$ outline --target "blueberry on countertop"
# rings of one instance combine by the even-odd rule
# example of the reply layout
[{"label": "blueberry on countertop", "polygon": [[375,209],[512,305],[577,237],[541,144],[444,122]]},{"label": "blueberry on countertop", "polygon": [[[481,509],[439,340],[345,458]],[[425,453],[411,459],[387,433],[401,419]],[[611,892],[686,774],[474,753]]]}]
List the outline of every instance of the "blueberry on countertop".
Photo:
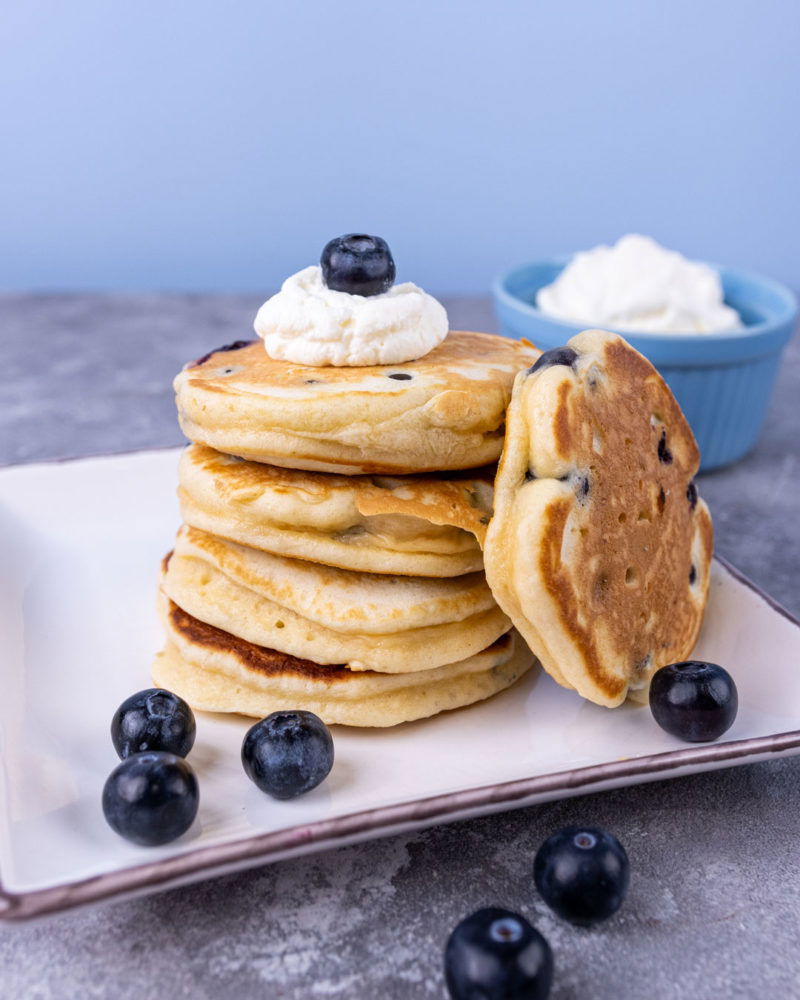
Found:
[{"label": "blueberry on countertop", "polygon": [[146,752],[132,755],[119,764],[106,781],[102,796],[103,812],[108,823],[121,836],[137,844],[148,846],[162,845],[176,839],[189,829],[197,814],[199,802],[198,784],[193,770],[183,758],[164,752]]},{"label": "blueberry on countertop", "polygon": [[572,826],[561,829],[546,840],[538,850],[534,862],[534,881],[539,892],[544,900],[558,916],[574,924],[589,925],[605,920],[618,910],[626,894],[629,881],[629,864],[626,852],[617,839],[608,831],[598,828]]},{"label": "blueberry on countertop", "polygon": [[708,742],[717,739],[729,729],[736,717],[738,706],[738,691],[731,675],[719,665],[701,661],[686,661],[665,666],[656,671],[652,678],[649,691],[649,703],[653,716],[662,729],[682,740],[689,742]]},{"label": "blueberry on countertop", "polygon": [[259,788],[275,798],[284,800],[294,798],[316,787],[327,777],[333,765],[334,755],[333,740],[327,726],[313,712],[299,711],[276,711],[251,727],[244,739],[241,752],[242,764],[247,775]]},{"label": "blueberry on countertop", "polygon": [[152,688],[133,694],[121,704],[112,718],[111,729],[112,742],[120,758],[124,759],[134,754],[146,751],[165,751],[185,758],[194,744],[196,728],[193,712],[185,701],[168,690]]},{"label": "blueberry on countertop", "polygon": [[444,957],[446,983],[452,1000],[544,1000],[549,995],[553,973],[553,959],[549,943],[523,916],[501,908],[492,907],[479,910],[461,921],[452,932],[447,942]]},{"label": "blueberry on countertop", "polygon": [[389,247],[382,238],[363,234],[348,234],[329,241],[323,249],[320,262],[324,284],[330,289],[366,297],[380,294],[389,290],[393,285],[396,274],[395,264]]}]

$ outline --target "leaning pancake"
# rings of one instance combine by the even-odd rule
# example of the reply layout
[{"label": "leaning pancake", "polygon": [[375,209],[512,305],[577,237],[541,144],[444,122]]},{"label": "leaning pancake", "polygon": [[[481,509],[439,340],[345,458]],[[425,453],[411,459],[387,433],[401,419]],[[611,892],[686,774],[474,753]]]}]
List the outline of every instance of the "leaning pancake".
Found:
[{"label": "leaning pancake", "polygon": [[261,718],[279,709],[301,709],[313,711],[328,724],[383,727],[425,717],[486,699],[511,685],[534,665],[534,657],[513,630],[484,650],[460,662],[411,674],[354,673],[343,666],[324,666],[251,644],[195,619],[162,596],[160,607],[168,639],[166,649],[157,657],[152,669],[154,682],[179,694],[198,710],[232,712]]},{"label": "leaning pancake", "polygon": [[707,598],[712,550],[711,518],[692,481],[700,460],[694,437],[673,395],[651,364],[617,335],[588,330],[570,340],[567,347],[547,351],[530,371],[518,375],[508,415],[506,440],[495,486],[495,512],[489,527],[485,547],[486,574],[493,593],[553,678],[600,705],[615,706],[627,696],[646,698],[650,679],[657,667],[687,658],[695,644]]},{"label": "leaning pancake", "polygon": [[345,476],[290,469],[240,460],[200,445],[190,445],[181,456],[179,467],[179,498],[184,521],[206,531],[266,551],[348,569],[376,573],[444,577],[477,571],[484,566],[480,547],[492,509],[494,468],[441,476],[376,477],[372,476]]},{"label": "leaning pancake", "polygon": [[162,582],[165,593],[194,617],[248,641],[320,663],[346,663],[353,671],[366,669],[395,673],[414,672],[463,659],[483,650],[512,626],[495,602],[482,572],[442,580],[410,577],[390,577],[346,571],[272,555],[225,541],[192,528],[184,528],[179,534]]},{"label": "leaning pancake", "polygon": [[393,474],[473,468],[496,461],[501,451],[506,408],[515,374],[535,361],[539,351],[524,343],[481,333],[451,332],[439,346],[422,358],[394,366],[352,367],[315,367],[270,359],[260,341],[241,347],[220,350],[184,369],[174,381],[180,424],[188,439],[243,458],[286,467],[351,474]]}]

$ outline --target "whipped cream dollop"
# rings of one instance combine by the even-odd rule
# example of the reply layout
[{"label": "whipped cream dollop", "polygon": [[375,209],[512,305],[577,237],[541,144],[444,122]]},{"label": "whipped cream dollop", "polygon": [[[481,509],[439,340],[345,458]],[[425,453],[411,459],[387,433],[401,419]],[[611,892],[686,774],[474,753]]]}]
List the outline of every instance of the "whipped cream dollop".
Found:
[{"label": "whipped cream dollop", "polygon": [[254,324],[255,331],[263,339],[265,349],[271,358],[312,366],[365,366],[398,364],[423,357],[445,339],[449,328],[446,310],[437,300],[412,283],[397,284],[379,295],[363,296],[329,289],[325,284],[320,266],[310,266],[287,278],[280,291],[265,302],[258,311]]},{"label": "whipped cream dollop", "polygon": [[553,283],[539,290],[535,303],[541,311],[555,318],[581,325],[606,326],[625,331],[685,333],[703,333],[724,332],[740,329],[742,325],[738,312],[724,303],[720,277],[714,269],[705,264],[688,260],[678,252],[667,250],[650,237],[632,234],[623,237],[613,246],[602,245],[576,255]]}]

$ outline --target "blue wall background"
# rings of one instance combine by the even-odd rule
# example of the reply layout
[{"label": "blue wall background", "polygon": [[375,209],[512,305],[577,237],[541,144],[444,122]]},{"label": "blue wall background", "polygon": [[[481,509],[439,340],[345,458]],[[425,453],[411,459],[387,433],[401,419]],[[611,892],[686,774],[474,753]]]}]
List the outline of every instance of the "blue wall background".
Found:
[{"label": "blue wall background", "polygon": [[800,140],[797,111],[800,88],[800,4],[795,0],[461,0],[238,2],[83,0],[5,0],[0,13],[0,289],[177,289],[256,290],[274,288],[290,272],[314,261],[328,237],[351,230],[377,231],[392,244],[401,278],[416,280],[432,291],[483,293],[497,270],[530,258],[587,247],[636,229],[694,256],[755,268],[800,286]]}]

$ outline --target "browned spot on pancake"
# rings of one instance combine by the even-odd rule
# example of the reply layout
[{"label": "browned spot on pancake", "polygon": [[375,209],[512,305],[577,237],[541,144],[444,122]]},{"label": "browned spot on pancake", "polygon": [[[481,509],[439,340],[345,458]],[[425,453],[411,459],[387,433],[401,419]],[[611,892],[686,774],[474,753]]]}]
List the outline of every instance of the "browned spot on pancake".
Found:
[{"label": "browned spot on pancake", "polygon": [[[570,498],[564,497],[552,503],[547,512],[547,544],[542,549],[539,566],[546,587],[560,607],[562,625],[571,640],[578,644],[584,657],[588,672],[603,685],[610,697],[617,697],[624,688],[625,683],[607,674],[602,665],[600,652],[591,629],[591,623],[586,627],[580,626],[580,614],[586,595],[578,593],[570,568],[561,561],[563,535],[574,504]],[[587,581],[593,591],[588,606],[607,603],[609,580],[607,574],[601,571],[593,581]]]},{"label": "browned spot on pancake", "polygon": [[[346,680],[354,675],[344,664],[322,665],[265,647],[255,645],[199,620],[190,615],[173,602],[169,600],[169,618],[174,629],[193,644],[235,655],[246,668],[268,675],[283,675],[288,673],[318,681],[329,683]],[[378,676],[373,671],[361,671],[358,675]]]},{"label": "browned spot on pancake", "polygon": [[574,450],[573,435],[571,425],[571,415],[569,403],[572,390],[572,384],[568,378],[564,378],[558,388],[558,403],[554,423],[556,449],[561,456],[567,456]]},{"label": "browned spot on pancake", "polygon": [[174,550],[170,550],[161,560],[161,567],[162,575],[166,573]]}]

